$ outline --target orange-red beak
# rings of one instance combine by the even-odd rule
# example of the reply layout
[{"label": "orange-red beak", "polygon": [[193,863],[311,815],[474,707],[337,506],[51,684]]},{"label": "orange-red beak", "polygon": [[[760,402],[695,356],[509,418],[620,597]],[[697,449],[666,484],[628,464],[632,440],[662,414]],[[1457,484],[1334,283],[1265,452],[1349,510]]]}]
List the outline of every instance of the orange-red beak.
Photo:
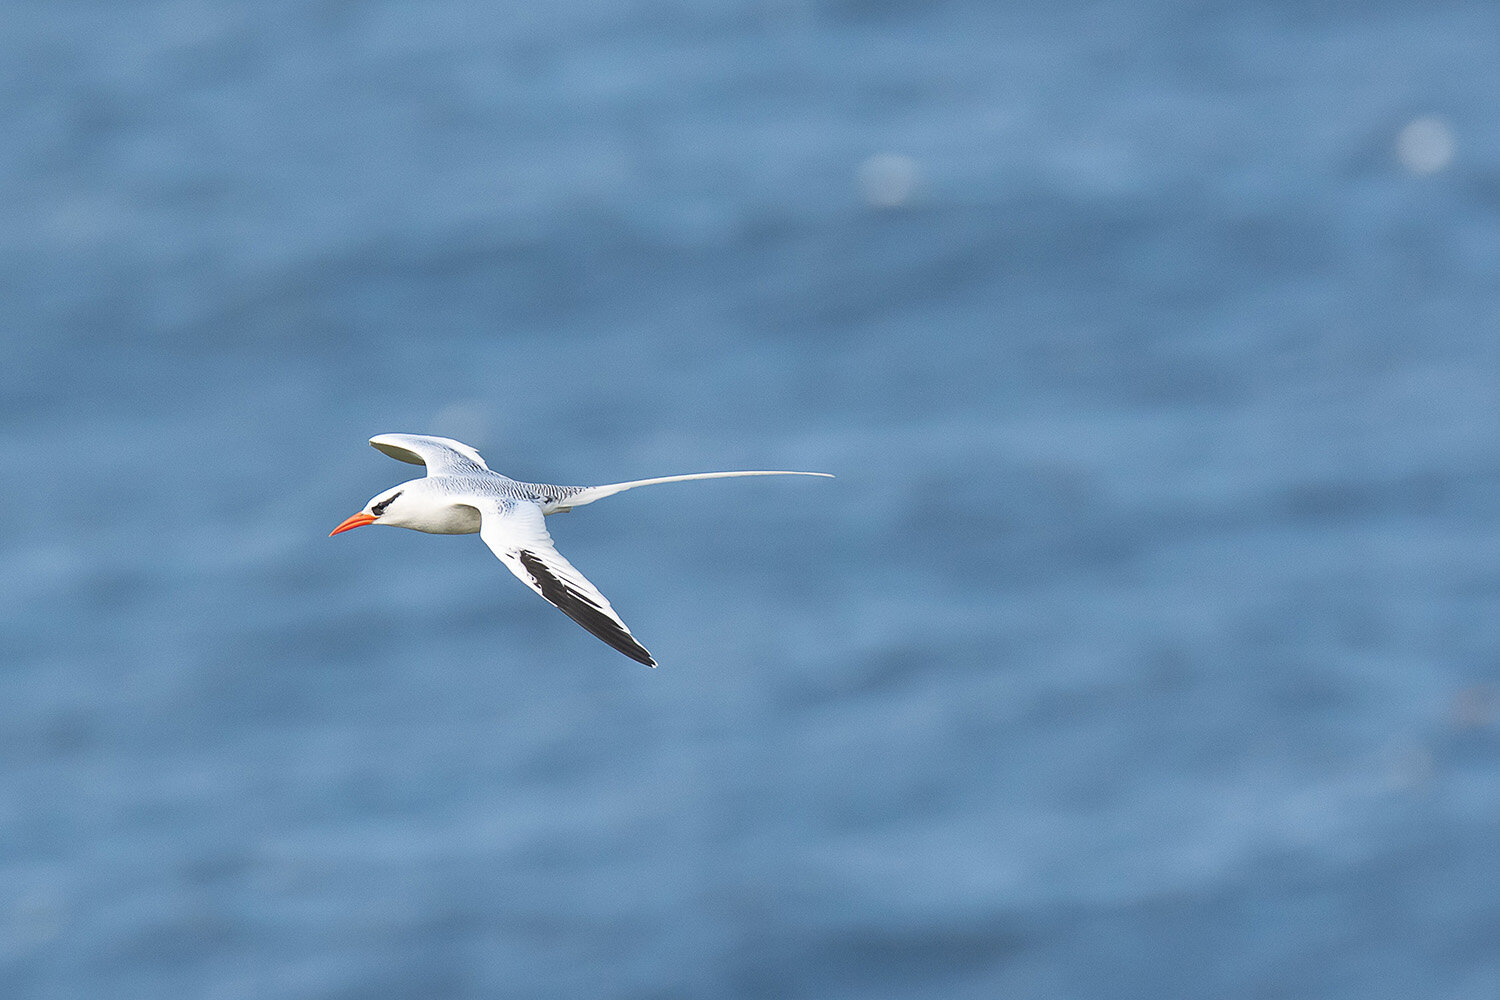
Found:
[{"label": "orange-red beak", "polygon": [[330,533],[329,537],[354,528],[370,524],[377,520],[375,516],[366,512],[360,512],[348,518],[340,524]]}]

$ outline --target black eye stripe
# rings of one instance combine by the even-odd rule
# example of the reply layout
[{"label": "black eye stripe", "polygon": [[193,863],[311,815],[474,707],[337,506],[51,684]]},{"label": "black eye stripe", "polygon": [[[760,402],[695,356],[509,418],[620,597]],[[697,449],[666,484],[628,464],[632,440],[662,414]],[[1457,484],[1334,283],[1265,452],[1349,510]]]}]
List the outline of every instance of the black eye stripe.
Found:
[{"label": "black eye stripe", "polygon": [[398,492],[377,504],[372,507],[372,513],[378,516],[382,515],[384,511],[395,499],[401,495],[400,490]]}]

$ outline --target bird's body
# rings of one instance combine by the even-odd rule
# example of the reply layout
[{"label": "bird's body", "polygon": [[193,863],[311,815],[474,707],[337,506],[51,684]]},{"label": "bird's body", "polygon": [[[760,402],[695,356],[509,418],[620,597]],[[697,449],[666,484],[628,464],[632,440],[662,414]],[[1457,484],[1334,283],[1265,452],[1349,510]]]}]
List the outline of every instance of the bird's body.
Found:
[{"label": "bird's body", "polygon": [[373,498],[364,510],[341,523],[330,535],[368,524],[386,524],[435,534],[478,534],[513,574],[596,636],[631,658],[654,667],[655,661],[630,632],[600,592],[557,552],[543,521],[544,515],[567,511],[637,486],[688,480],[771,475],[829,476],[825,473],[758,471],[700,473],[588,487],[566,486],[520,482],[490,470],[475,449],[449,438],[388,433],[369,439],[372,446],[399,460],[427,466],[427,475],[392,488]]}]

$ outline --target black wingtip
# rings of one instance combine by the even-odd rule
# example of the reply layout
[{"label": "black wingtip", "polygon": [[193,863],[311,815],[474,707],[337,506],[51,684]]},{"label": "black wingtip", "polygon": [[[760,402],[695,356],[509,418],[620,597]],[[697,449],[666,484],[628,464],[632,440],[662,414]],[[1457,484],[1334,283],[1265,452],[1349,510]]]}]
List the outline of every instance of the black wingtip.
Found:
[{"label": "black wingtip", "polygon": [[589,599],[570,588],[552,573],[543,561],[530,551],[523,550],[518,553],[519,560],[538,586],[543,597],[591,633],[618,651],[638,662],[654,668],[658,665],[648,651],[618,622],[606,614]]}]

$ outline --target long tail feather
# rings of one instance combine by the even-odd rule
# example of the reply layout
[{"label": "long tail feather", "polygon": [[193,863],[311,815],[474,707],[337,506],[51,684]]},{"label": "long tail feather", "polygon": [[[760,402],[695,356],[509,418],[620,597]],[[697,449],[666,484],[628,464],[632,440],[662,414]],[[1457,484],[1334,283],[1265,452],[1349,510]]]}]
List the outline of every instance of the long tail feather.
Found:
[{"label": "long tail feather", "polygon": [[680,475],[654,478],[620,483],[586,487],[579,492],[559,501],[554,509],[563,510],[587,504],[636,487],[683,481],[754,476],[772,476],[789,475],[833,478],[832,474],[816,472],[772,471],[732,471]]}]

